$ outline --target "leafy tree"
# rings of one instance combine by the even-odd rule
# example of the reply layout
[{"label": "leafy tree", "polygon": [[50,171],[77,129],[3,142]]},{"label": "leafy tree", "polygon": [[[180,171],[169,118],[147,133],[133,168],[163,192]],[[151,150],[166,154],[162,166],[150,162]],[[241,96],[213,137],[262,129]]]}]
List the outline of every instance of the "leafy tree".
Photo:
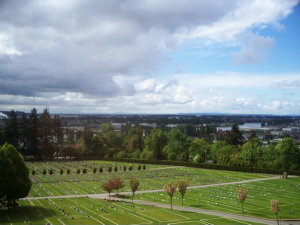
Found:
[{"label": "leafy tree", "polygon": [[8,185],[11,181],[12,183],[13,175],[14,177],[16,170],[15,172],[14,166],[11,160],[7,157],[7,153],[1,148],[0,149],[0,199],[2,199],[7,193]]},{"label": "leafy tree", "polygon": [[[16,200],[27,196],[30,190],[31,186],[31,181],[29,177],[29,170],[20,154],[17,152],[13,145],[6,144],[1,147],[0,152],[5,152],[1,153],[4,158],[4,165],[9,166],[8,168],[0,172],[0,177],[6,179],[5,177],[9,176],[5,183],[1,183],[1,187],[5,185],[5,194],[7,198],[8,204],[8,210],[11,202],[15,203]],[[9,173],[5,174],[1,174],[5,171]],[[1,195],[1,190],[0,193]]]},{"label": "leafy tree", "polygon": [[209,146],[206,141],[205,141],[201,139],[195,139],[192,143],[189,149],[189,155],[190,161],[198,163],[206,162],[205,161],[206,154],[209,154]]},{"label": "leafy tree", "polygon": [[[67,143],[72,144],[74,143],[75,137],[75,133],[73,129],[69,129],[67,126],[66,130],[67,140],[66,139]],[[80,138],[77,139],[76,137],[76,141],[80,139]],[[78,130],[77,134],[79,132]]]},{"label": "leafy tree", "polygon": [[228,132],[228,135],[226,139],[227,144],[232,145],[239,145],[243,144],[244,140],[242,133],[241,133],[237,124],[233,124],[231,128],[231,130],[232,131]]},{"label": "leafy tree", "polygon": [[102,173],[103,171],[102,165],[99,169],[99,172]]},{"label": "leafy tree", "polygon": [[279,225],[278,214],[280,210],[279,203],[279,201],[275,199],[272,199],[271,202],[271,211],[275,213],[277,220],[277,224]]},{"label": "leafy tree", "polygon": [[238,191],[238,198],[239,200],[242,204],[242,211],[244,215],[244,210],[243,205],[247,197],[247,190],[243,188],[239,188]]},{"label": "leafy tree", "polygon": [[153,152],[153,159],[155,160],[159,160],[163,158],[162,152],[164,147],[167,145],[167,141],[168,141],[167,137],[161,129],[154,129],[156,130],[152,130],[150,135],[146,138],[145,143],[145,149],[146,147],[149,151]]},{"label": "leafy tree", "polygon": [[115,185],[113,180],[109,180],[107,181],[103,183],[102,182],[101,188],[105,191],[109,193],[109,200],[110,198],[110,194],[114,189]]},{"label": "leafy tree", "polygon": [[176,183],[172,182],[173,183],[167,184],[164,188],[165,192],[166,191],[170,198],[171,209],[172,211],[172,199],[174,194],[176,190],[176,185],[177,187]]},{"label": "leafy tree", "polygon": [[203,137],[206,143],[211,144],[212,144],[212,140],[213,142],[210,129],[209,125],[206,125],[205,130],[204,128],[204,133]]},{"label": "leafy tree", "polygon": [[4,130],[4,141],[12,145],[17,149],[18,149],[19,145],[20,134],[19,130],[19,126],[16,112],[13,110],[11,110],[8,120],[6,123]]},{"label": "leafy tree", "polygon": [[134,195],[137,190],[139,186],[139,180],[137,178],[133,178],[129,180],[129,184],[132,192],[132,202],[133,204]]},{"label": "leafy tree", "polygon": [[231,145],[225,145],[225,146],[217,150],[216,155],[217,159],[217,163],[223,165],[229,164],[230,165],[236,165],[240,163],[240,150],[237,146]]},{"label": "leafy tree", "polygon": [[291,168],[292,165],[298,165],[299,167],[300,161],[300,150],[296,145],[293,139],[288,137],[283,139],[279,142],[278,143],[275,148],[275,152],[278,166],[276,167],[280,168],[287,169]]},{"label": "leafy tree", "polygon": [[119,178],[115,178],[113,181],[113,186],[114,190],[117,190],[119,194],[119,189],[123,188],[125,186],[124,181],[123,179]]},{"label": "leafy tree", "polygon": [[23,112],[21,117],[19,125],[20,139],[20,144],[22,145],[22,149],[21,151],[22,155],[26,155],[28,154],[29,138],[29,120],[24,112]]},{"label": "leafy tree", "polygon": [[104,145],[101,139],[97,136],[93,137],[92,141],[91,154],[89,155],[93,156],[97,156],[95,157],[102,156],[104,155],[103,149],[103,145]]},{"label": "leafy tree", "polygon": [[209,155],[210,159],[212,159],[215,163],[217,162],[218,154],[220,149],[226,146],[226,142],[224,140],[222,141],[218,141],[220,140],[217,141],[213,144],[211,146],[211,150]]},{"label": "leafy tree", "polygon": [[178,189],[181,195],[182,199],[182,206],[183,204],[183,199],[187,189],[189,182],[186,180],[180,180],[182,181],[178,181]]}]

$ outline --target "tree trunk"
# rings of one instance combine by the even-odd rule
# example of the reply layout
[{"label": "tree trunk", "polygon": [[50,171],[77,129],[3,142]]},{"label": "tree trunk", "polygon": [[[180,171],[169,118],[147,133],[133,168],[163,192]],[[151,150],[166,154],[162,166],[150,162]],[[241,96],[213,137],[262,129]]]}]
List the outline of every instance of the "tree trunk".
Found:
[{"label": "tree trunk", "polygon": [[132,199],[132,205],[133,203],[134,193],[133,192]]}]

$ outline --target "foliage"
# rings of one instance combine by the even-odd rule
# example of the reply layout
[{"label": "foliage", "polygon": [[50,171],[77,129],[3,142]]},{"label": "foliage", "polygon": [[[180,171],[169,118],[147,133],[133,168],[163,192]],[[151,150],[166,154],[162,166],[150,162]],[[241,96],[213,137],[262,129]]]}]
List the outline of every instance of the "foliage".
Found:
[{"label": "foliage", "polygon": [[279,225],[278,216],[279,210],[280,212],[279,201],[275,199],[272,199],[270,203],[271,203],[271,211],[274,212],[277,218],[277,224]]},{"label": "foliage", "polygon": [[102,173],[103,171],[102,165],[99,169],[99,172]]},{"label": "foliage", "polygon": [[98,171],[97,170],[96,168],[93,168],[93,172],[94,174]]},{"label": "foliage", "polygon": [[238,191],[238,198],[239,200],[242,204],[242,211],[244,215],[244,210],[243,205],[247,197],[247,190],[243,188],[239,188]]},{"label": "foliage", "polygon": [[117,166],[114,167],[114,172],[117,172],[118,170]]},{"label": "foliage", "polygon": [[181,180],[179,181],[178,182],[178,191],[180,192],[182,199],[182,206],[183,204],[183,199],[187,189],[189,182],[186,180]]},{"label": "foliage", "polygon": [[0,193],[0,199],[4,194],[8,201],[8,210],[11,202],[15,202],[17,199],[22,198],[27,196],[30,190],[31,186],[31,181],[29,177],[29,170],[20,154],[16,150],[13,145],[5,144],[0,149],[0,178],[1,182]]},{"label": "foliage", "polygon": [[146,165],[144,163],[143,168],[143,170],[146,170]]},{"label": "foliage", "polygon": [[112,172],[112,167],[109,167],[108,170],[108,172]]},{"label": "foliage", "polygon": [[129,166],[129,171],[132,171],[132,166]]},{"label": "foliage", "polygon": [[113,189],[118,191],[119,193],[119,189],[123,188],[125,185],[124,180],[120,178],[115,178],[113,181]]},{"label": "foliage", "polygon": [[81,170],[80,172],[80,169],[77,169],[77,174],[80,174]]},{"label": "foliage", "polygon": [[226,143],[230,145],[237,145],[235,146],[243,144],[244,140],[242,133],[241,133],[237,124],[233,124],[231,128],[231,130],[232,131],[228,132],[228,135],[226,139]]},{"label": "foliage", "polygon": [[53,170],[51,168],[49,171],[49,175],[53,175]]},{"label": "foliage", "polygon": [[69,175],[71,171],[69,170],[71,169],[67,169],[67,174]]},{"label": "foliage", "polygon": [[197,163],[200,163],[205,162],[205,155],[208,154],[209,154],[209,145],[204,140],[200,139],[195,139],[191,144],[190,148],[189,149],[189,161]]},{"label": "foliage", "polygon": [[46,170],[44,168],[43,173],[43,175],[46,175]]},{"label": "foliage", "polygon": [[107,181],[103,183],[102,182],[101,188],[105,191],[109,193],[109,200],[110,198],[110,194],[114,189],[115,185],[114,187],[114,182],[113,180],[109,180]]},{"label": "foliage", "polygon": [[173,196],[176,190],[177,185],[175,184],[177,183],[172,182],[172,183],[165,185],[164,189],[170,198],[171,209],[172,211],[172,202]]},{"label": "foliage", "polygon": [[123,171],[126,171],[126,166],[124,164],[123,169]]},{"label": "foliage", "polygon": [[133,204],[134,195],[137,190],[139,186],[139,181],[136,177],[131,179],[130,178],[129,183],[132,193],[132,202]]},{"label": "foliage", "polygon": [[63,169],[60,169],[60,173],[62,176],[64,172]]},{"label": "foliage", "polygon": [[85,167],[83,170],[83,174],[86,174],[87,173],[87,169]]},{"label": "foliage", "polygon": [[34,176],[36,174],[35,170],[32,170],[32,175]]},{"label": "foliage", "polygon": [[138,165],[138,170],[141,170],[141,165]]}]

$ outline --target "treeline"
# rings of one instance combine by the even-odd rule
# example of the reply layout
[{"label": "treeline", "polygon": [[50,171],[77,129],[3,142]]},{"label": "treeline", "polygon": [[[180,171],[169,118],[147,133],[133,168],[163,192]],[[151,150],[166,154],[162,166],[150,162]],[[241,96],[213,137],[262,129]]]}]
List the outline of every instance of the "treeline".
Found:
[{"label": "treeline", "polygon": [[45,109],[39,117],[35,108],[31,110],[29,117],[23,112],[21,116],[22,117],[18,117],[16,112],[13,109],[10,113],[3,130],[0,130],[0,145],[7,143],[12,145],[20,152],[24,155],[30,155],[37,159],[37,158],[42,157],[50,158],[59,153],[63,145],[63,131],[61,121],[58,116],[51,117],[48,109]]},{"label": "treeline", "polygon": [[269,144],[264,148],[254,132],[245,143],[245,141],[241,132],[236,124],[233,125],[231,131],[224,134],[220,132],[217,137],[217,141],[213,143],[213,138],[210,134],[208,125],[206,128],[202,139],[193,139],[185,135],[178,129],[173,129],[168,132],[158,129],[154,129],[145,139],[141,127],[134,127],[130,128],[124,138],[122,135],[115,132],[111,123],[105,123],[100,126],[100,131],[94,137],[91,131],[86,126],[83,135],[77,142],[76,149],[70,149],[61,153],[65,156],[95,157],[106,158],[115,158],[120,159],[125,158],[151,160],[165,160],[196,163],[205,163],[209,161],[215,164],[237,167],[269,168],[274,169],[299,170],[300,160],[300,151],[292,138],[285,138],[276,145]]}]

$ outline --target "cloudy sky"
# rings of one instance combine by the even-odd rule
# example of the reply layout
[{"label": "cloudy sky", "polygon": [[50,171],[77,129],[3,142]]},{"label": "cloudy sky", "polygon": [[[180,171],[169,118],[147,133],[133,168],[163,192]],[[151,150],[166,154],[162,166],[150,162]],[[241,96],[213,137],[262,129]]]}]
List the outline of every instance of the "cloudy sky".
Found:
[{"label": "cloudy sky", "polygon": [[289,114],[300,114],[300,5],[298,0],[124,0],[0,0],[0,110],[23,110],[28,112],[35,106],[41,112],[47,105],[52,113],[203,113],[216,112],[220,113]]}]

